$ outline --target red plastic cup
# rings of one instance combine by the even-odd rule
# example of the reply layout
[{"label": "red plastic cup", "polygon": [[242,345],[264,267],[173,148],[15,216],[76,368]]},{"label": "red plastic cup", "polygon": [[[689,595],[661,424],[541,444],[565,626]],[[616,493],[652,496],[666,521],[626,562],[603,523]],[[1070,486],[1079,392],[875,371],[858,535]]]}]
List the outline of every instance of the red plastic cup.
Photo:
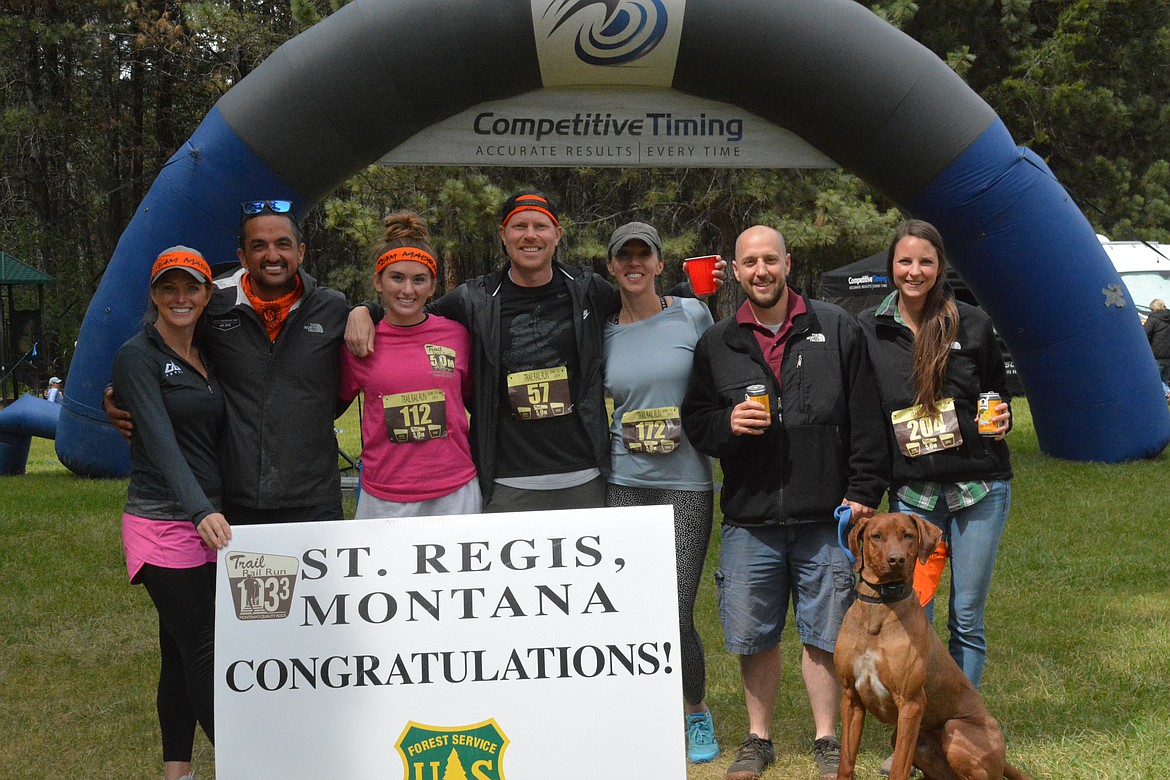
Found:
[{"label": "red plastic cup", "polygon": [[690,280],[695,295],[704,295],[714,293],[717,288],[714,278],[715,265],[720,258],[719,254],[689,258],[684,261],[684,267]]}]

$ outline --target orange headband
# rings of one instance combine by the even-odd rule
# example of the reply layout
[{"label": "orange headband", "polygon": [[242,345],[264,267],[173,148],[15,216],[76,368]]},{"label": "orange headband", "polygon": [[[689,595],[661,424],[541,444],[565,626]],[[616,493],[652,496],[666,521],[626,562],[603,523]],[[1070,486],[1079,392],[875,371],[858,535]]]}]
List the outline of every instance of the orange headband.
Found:
[{"label": "orange headband", "polygon": [[521,211],[528,210],[532,210],[540,212],[548,216],[554,225],[559,227],[559,222],[556,216],[548,207],[548,200],[538,195],[530,194],[516,198],[514,207],[505,217],[500,226],[506,225],[513,215]]},{"label": "orange headband", "polygon": [[195,252],[182,250],[165,252],[156,259],[151,272],[151,284],[164,272],[173,268],[180,268],[200,274],[205,282],[210,282],[212,276],[210,266],[202,256]]},{"label": "orange headband", "polygon": [[433,256],[424,250],[413,247],[400,247],[389,250],[381,255],[376,262],[375,275],[379,274],[388,266],[396,262],[409,261],[419,262],[428,267],[433,277],[437,277],[437,264]]}]

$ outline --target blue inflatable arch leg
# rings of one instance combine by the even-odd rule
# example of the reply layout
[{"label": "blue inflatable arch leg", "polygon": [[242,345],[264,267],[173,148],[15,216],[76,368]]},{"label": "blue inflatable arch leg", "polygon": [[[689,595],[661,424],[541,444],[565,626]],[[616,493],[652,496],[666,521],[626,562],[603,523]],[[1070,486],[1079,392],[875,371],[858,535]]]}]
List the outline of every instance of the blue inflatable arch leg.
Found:
[{"label": "blue inflatable arch leg", "polygon": [[[932,53],[851,0],[623,0],[619,5],[651,4],[681,28],[673,89],[734,104],[793,131],[914,214],[940,225],[957,268],[992,316],[1015,358],[1026,387],[1041,447],[1046,453],[1067,459],[1115,462],[1158,454],[1170,440],[1170,415],[1134,306],[1085,219],[1044,165],[1015,144],[992,110]],[[302,215],[337,184],[430,124],[486,101],[503,99],[542,87],[531,1],[468,3],[455,0],[357,0],[286,44],[222,98],[181,151],[165,166],[120,241],[86,316],[56,437],[58,457],[73,471],[88,476],[118,476],[128,472],[128,449],[106,422],[100,401],[118,346],[135,331],[145,307],[147,270],[159,250],[178,242],[198,247],[215,263],[234,258],[238,203],[252,197],[288,197]],[[1117,284],[1126,306],[1102,291]]]}]

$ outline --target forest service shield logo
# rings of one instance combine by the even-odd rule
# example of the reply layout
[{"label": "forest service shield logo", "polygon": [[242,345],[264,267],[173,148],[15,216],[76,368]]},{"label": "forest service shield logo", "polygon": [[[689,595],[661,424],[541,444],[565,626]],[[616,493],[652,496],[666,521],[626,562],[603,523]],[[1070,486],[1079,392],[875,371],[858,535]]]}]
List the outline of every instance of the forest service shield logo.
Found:
[{"label": "forest service shield logo", "polygon": [[404,780],[505,780],[502,765],[503,753],[509,742],[493,718],[473,725],[448,727],[424,725],[409,721],[394,747],[404,760]]}]

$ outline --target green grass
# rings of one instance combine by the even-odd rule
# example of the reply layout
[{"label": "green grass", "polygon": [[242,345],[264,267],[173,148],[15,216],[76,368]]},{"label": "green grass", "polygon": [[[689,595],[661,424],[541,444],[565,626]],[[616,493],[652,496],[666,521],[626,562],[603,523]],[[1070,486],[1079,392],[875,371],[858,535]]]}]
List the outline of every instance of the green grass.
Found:
[{"label": "green grass", "polygon": [[[1170,736],[1170,478],[1167,458],[1115,466],[1061,462],[1039,454],[1026,403],[1016,404],[1016,427],[1011,437],[1015,474],[1012,509],[1000,556],[988,613],[990,655],[982,693],[1007,734],[1010,760],[1038,780],[1081,778],[1153,779],[1170,776],[1163,759]],[[57,463],[51,442],[35,439],[26,476],[0,478],[0,584],[0,778],[156,778],[161,774],[153,699],[157,662],[155,613],[143,589],[128,585],[118,532],[125,482],[76,479]],[[747,726],[736,660],[723,651],[710,575],[703,582],[697,613],[708,652],[708,697],[724,752],[713,764],[689,768],[689,780],[721,779]],[[799,780],[815,778],[810,756],[811,718],[799,672],[799,644],[789,629],[783,643],[785,667],[772,730],[779,760],[765,778]],[[863,745],[860,777],[873,777],[887,751],[888,729],[870,720]],[[360,450],[356,410],[341,420],[343,449],[354,455]],[[211,777],[212,751],[200,734],[195,762],[202,775]],[[598,776],[623,777],[619,768],[600,768]],[[717,540],[707,562],[714,567]]]}]

